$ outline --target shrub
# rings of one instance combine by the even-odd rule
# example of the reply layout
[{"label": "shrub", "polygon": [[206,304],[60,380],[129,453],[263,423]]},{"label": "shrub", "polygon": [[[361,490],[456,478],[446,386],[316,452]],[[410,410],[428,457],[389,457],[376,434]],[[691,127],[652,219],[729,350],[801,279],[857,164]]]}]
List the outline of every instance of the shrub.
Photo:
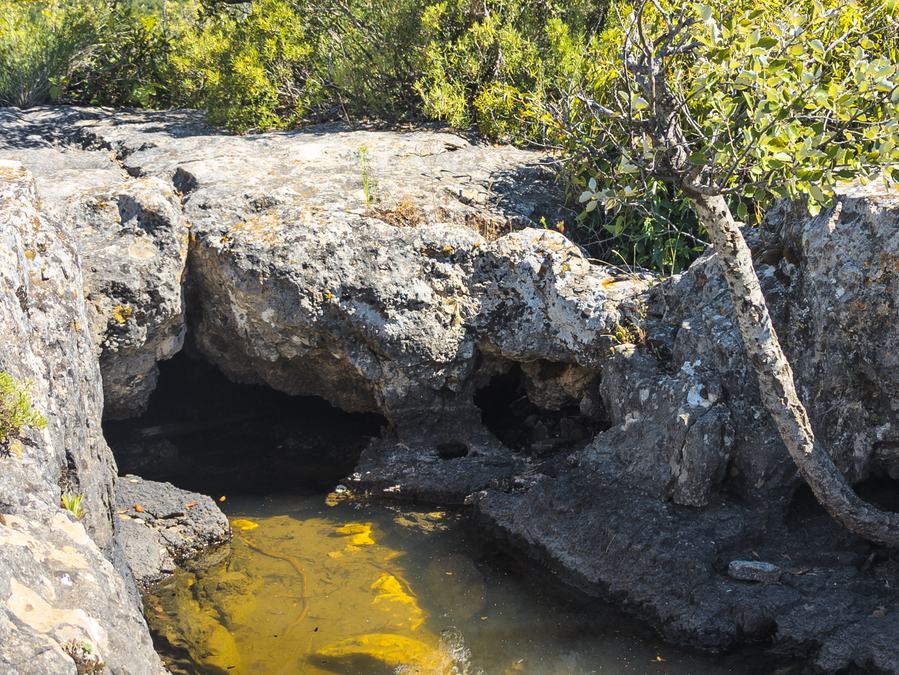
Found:
[{"label": "shrub", "polygon": [[444,0],[424,9],[421,24],[426,44],[416,90],[421,95],[424,113],[460,129],[475,125],[482,134],[494,139],[517,142],[545,140],[546,105],[582,79],[589,52],[590,37],[602,23],[604,3],[584,2],[532,2],[517,0],[473,4],[470,0]]},{"label": "shrub", "polygon": [[195,26],[186,29],[178,35],[176,48],[171,51],[172,76],[178,84],[177,101],[181,103],[206,107],[210,121],[239,132],[287,127],[298,123],[303,117],[310,99],[314,98],[316,86],[308,80],[307,58],[311,50],[301,18],[287,0],[257,0],[248,7],[227,7],[198,14]]},{"label": "shrub", "polygon": [[47,102],[61,94],[60,85],[76,61],[83,57],[98,38],[98,18],[105,10],[103,3],[90,0],[0,0],[0,105],[27,107]]},{"label": "shrub", "polygon": [[18,380],[9,373],[4,371],[0,371],[0,446],[20,435],[23,430],[30,427],[43,428],[46,424],[45,418],[32,407],[29,383]]},{"label": "shrub", "polygon": [[[58,83],[63,101],[82,104],[116,106],[160,107],[171,105],[174,81],[170,60],[172,50],[176,48],[166,23],[156,14],[140,10],[130,3],[116,3],[101,12],[97,31],[98,39],[81,57],[74,62]],[[178,13],[173,16],[166,16],[166,22],[177,25]]]},{"label": "shrub", "polygon": [[[717,140],[702,151],[717,162],[737,147],[749,148],[726,180],[725,193],[736,216],[746,224],[755,225],[775,199],[805,197],[814,211],[821,192],[841,177],[840,173],[809,168],[808,139],[820,131],[811,113],[829,104],[836,115],[854,115],[851,99],[829,100],[847,82],[858,76],[855,65],[869,59],[895,63],[899,57],[899,31],[895,31],[895,12],[876,0],[841,2],[834,0],[743,0],[728,7],[725,17],[752,16],[752,30],[723,23],[731,41],[705,61],[687,55],[677,60],[675,80],[683,90],[691,122],[689,132]],[[677,199],[670,186],[649,175],[637,190],[631,178],[638,175],[648,138],[630,137],[628,144],[610,139],[608,130],[622,104],[622,70],[620,62],[628,4],[622,3],[619,11],[613,11],[599,42],[604,47],[595,52],[595,69],[588,86],[568,97],[565,116],[556,115],[560,136],[565,138],[572,187],[586,195],[582,224],[607,235],[607,244],[633,263],[670,272],[682,267],[704,248],[703,233],[687,200]],[[806,31],[803,16],[826,16],[828,31],[785,54],[773,48],[784,31]],[[863,129],[835,141],[830,150],[838,152],[842,143],[846,158],[867,144],[877,146],[870,132]],[[797,97],[802,103],[787,115],[776,96],[794,95],[819,77],[823,80],[812,95]],[[892,20],[880,33],[859,38],[866,21],[877,13],[892,12]],[[725,66],[738,59],[745,60],[745,68],[736,80],[720,75]],[[809,52],[828,40],[834,43],[826,54]],[[634,114],[640,113],[641,99],[633,98]],[[767,187],[758,187],[763,176]]]}]

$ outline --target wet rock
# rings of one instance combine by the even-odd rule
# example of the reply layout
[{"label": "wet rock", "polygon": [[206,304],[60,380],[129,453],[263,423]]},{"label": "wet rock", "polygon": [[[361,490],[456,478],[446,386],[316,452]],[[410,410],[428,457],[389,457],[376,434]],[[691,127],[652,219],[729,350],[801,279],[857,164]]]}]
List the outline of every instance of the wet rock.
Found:
[{"label": "wet rock", "polygon": [[770,563],[759,561],[733,560],[728,565],[728,574],[731,578],[742,581],[765,582],[770,583],[778,581],[783,573],[779,567]]},{"label": "wet rock", "polygon": [[[858,544],[823,512],[775,527],[747,508],[719,499],[702,509],[675,506],[578,468],[570,468],[556,476],[535,476],[516,485],[491,487],[475,496],[475,508],[483,527],[581,591],[615,603],[658,627],[666,639],[720,651],[744,641],[769,640],[779,654],[799,656],[827,673],[854,667],[870,667],[885,672],[899,672],[899,653],[886,647],[899,636],[899,621],[895,609],[899,597],[899,566],[884,560],[862,575],[848,552]],[[768,560],[776,560],[782,571],[780,583],[747,583],[733,579],[727,571],[731,560],[745,561],[754,552]]]},{"label": "wet rock", "polygon": [[136,581],[144,586],[154,583],[206,550],[226,542],[230,536],[230,527],[227,519],[210,497],[178,489],[170,484],[144,480],[135,476],[126,476],[118,480],[116,492],[116,537]]}]

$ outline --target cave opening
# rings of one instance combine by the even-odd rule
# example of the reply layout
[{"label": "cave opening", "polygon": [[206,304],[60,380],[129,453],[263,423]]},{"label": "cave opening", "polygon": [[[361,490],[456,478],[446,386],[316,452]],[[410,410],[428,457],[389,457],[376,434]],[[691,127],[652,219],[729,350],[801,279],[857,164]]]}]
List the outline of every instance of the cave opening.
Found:
[{"label": "cave opening", "polygon": [[265,386],[233,383],[213,365],[181,353],[161,364],[158,383],[144,414],[130,419],[104,422],[104,432],[116,459],[120,474],[137,474],[147,479],[170,482],[181,488],[214,495],[230,493],[261,494],[283,491],[327,491],[354,469],[359,456],[371,437],[378,436],[386,421],[378,414],[346,413],[318,397],[290,396]]},{"label": "cave opening", "polygon": [[[500,441],[513,450],[539,456],[546,456],[559,451],[576,449],[588,443],[598,432],[607,427],[602,414],[585,413],[583,403],[572,397],[551,407],[543,407],[535,402],[529,391],[529,380],[521,364],[513,363],[507,368],[490,376],[484,385],[476,391],[474,400],[481,412],[482,422]],[[565,364],[542,363],[542,369],[563,369],[569,367]]]}]

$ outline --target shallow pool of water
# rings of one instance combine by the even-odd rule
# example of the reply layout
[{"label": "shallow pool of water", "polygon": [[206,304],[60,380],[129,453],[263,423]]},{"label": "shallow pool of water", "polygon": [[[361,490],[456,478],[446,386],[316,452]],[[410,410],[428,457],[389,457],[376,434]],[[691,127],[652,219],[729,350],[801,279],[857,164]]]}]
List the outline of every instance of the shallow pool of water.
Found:
[{"label": "shallow pool of water", "polygon": [[361,505],[328,496],[289,496],[230,498],[223,504],[234,529],[233,545],[212,555],[193,572],[179,572],[145,596],[145,610],[160,651],[174,673],[455,673],[516,674],[622,673],[707,674],[753,672],[738,657],[724,660],[671,648],[634,621],[599,603],[574,602],[551,579],[519,574],[468,528],[460,515],[444,511],[419,511],[379,504]]}]

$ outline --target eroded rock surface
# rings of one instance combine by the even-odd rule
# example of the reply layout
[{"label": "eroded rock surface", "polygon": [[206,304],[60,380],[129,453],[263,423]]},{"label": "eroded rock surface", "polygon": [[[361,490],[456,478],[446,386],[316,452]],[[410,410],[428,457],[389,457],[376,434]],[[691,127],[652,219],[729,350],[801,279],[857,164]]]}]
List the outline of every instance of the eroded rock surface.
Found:
[{"label": "eroded rock surface", "polygon": [[137,476],[127,475],[117,480],[116,501],[116,536],[121,546],[124,557],[138,583],[147,586],[174,572],[178,565],[195,557],[202,552],[226,542],[230,536],[230,527],[227,519],[210,497],[178,489],[170,484],[144,480]]},{"label": "eroded rock surface", "polygon": [[88,321],[100,358],[105,400],[104,415],[111,420],[140,414],[156,384],[158,361],[172,357],[183,345],[185,325],[181,288],[187,253],[187,222],[181,209],[180,198],[170,182],[153,177],[132,179],[109,151],[86,151],[72,135],[78,130],[6,109],[0,111],[0,157],[21,161],[34,175],[44,211],[66,223],[83,261],[85,294],[88,301]]},{"label": "eroded rock surface", "polygon": [[[378,411],[392,424],[389,433],[369,445],[349,483],[385,496],[471,504],[487,528],[547,564],[583,591],[621,603],[658,626],[670,639],[716,649],[762,639],[827,671],[863,666],[897,673],[897,569],[889,555],[843,533],[817,511],[797,516],[798,475],[761,404],[713,251],[682,274],[659,283],[595,264],[550,225],[563,216],[544,156],[510,148],[485,147],[451,134],[351,131],[337,126],[245,137],[216,134],[190,112],[140,113],[47,109],[26,113],[0,112],[6,148],[45,174],[48,206],[81,225],[85,260],[96,257],[87,283],[111,416],[138,412],[154,384],[155,363],[180,349],[186,325],[188,348],[236,381],[263,384],[287,393],[318,395],[349,411]],[[852,190],[815,219],[784,205],[750,237],[764,290],[819,438],[852,482],[899,477],[899,343],[899,203],[895,195]],[[784,573],[763,583],[733,579],[727,569],[733,560],[771,562]],[[57,185],[77,169],[85,175],[74,189]],[[123,324],[115,312],[127,304],[135,309]],[[185,259],[185,222],[191,234]]]},{"label": "eroded rock surface", "polygon": [[[0,159],[0,369],[29,384],[32,406],[47,418],[46,428],[29,427],[0,444],[0,672],[76,673],[74,654],[83,656],[85,648],[114,672],[145,674],[163,672],[133,592],[102,551],[113,553],[112,503],[116,466],[101,432],[102,384],[91,338],[80,264],[70,231],[63,224],[39,210],[33,180],[20,163]],[[84,518],[79,522],[64,512],[59,502],[62,494],[83,495]]]}]

